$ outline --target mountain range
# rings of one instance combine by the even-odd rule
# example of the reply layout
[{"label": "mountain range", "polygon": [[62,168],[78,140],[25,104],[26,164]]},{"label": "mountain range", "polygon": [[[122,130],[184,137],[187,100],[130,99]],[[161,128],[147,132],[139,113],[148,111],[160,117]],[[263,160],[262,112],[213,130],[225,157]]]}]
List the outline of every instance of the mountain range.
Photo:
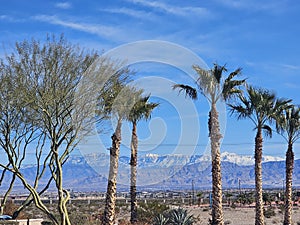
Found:
[{"label": "mountain range", "polygon": [[[138,190],[178,190],[191,189],[192,185],[197,189],[211,189],[211,170],[210,157],[206,155],[165,155],[147,154],[138,158],[138,176],[137,180]],[[106,154],[94,154],[82,156],[71,156],[63,167],[64,177],[64,186],[75,191],[106,191],[107,177],[109,165],[109,156]],[[254,170],[254,159],[252,156],[238,155],[234,153],[225,152],[221,154],[222,164],[222,180],[224,188],[238,188],[240,183],[241,188],[253,188],[255,175]],[[274,187],[281,188],[285,177],[285,163],[284,158],[269,156],[264,156],[263,161],[263,186],[269,188]],[[119,161],[118,190],[123,191],[129,190],[130,178],[130,158],[125,156],[121,156]],[[294,186],[300,186],[300,160],[295,160],[294,177]],[[22,169],[22,173],[29,179],[34,177],[36,166],[32,165]],[[0,191],[4,191],[10,178],[7,175],[6,180],[0,188]],[[23,189],[21,184],[17,183],[15,187],[16,190]],[[46,183],[46,180],[41,180],[40,184]],[[44,176],[50,176],[49,171]]]}]

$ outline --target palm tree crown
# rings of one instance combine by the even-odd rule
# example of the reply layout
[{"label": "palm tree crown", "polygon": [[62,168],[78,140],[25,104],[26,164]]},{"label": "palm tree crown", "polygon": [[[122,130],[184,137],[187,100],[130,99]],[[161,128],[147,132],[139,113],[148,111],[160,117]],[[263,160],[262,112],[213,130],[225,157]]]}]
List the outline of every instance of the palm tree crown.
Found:
[{"label": "palm tree crown", "polygon": [[160,104],[156,103],[149,103],[148,101],[150,97],[150,95],[144,97],[138,96],[139,98],[130,111],[128,115],[128,120],[134,123],[135,123],[143,119],[149,119],[154,108],[155,108]]},{"label": "palm tree crown", "polygon": [[[213,68],[209,70],[205,70],[201,68],[198,65],[194,65],[193,68],[199,76],[196,82],[201,94],[207,98],[210,103],[215,103],[220,99],[224,100],[228,100],[236,94],[241,93],[239,87],[245,83],[246,79],[238,80],[234,80],[235,77],[241,74],[241,68],[236,69],[235,71],[230,73],[226,79],[222,79],[223,72],[227,72],[226,66],[220,66],[215,63]],[[173,85],[173,89],[179,88],[181,92],[183,89],[188,96],[193,99],[197,99],[197,90],[194,88],[187,85],[179,84]]]},{"label": "palm tree crown", "polygon": [[259,88],[255,88],[250,85],[247,89],[247,96],[239,95],[239,97],[241,104],[236,105],[228,104],[231,109],[231,113],[236,114],[238,119],[243,119],[248,118],[256,125],[255,129],[263,129],[266,133],[267,136],[272,136],[272,129],[269,125],[288,107],[288,103],[292,100],[277,99],[275,94],[267,90]]},{"label": "palm tree crown", "polygon": [[285,109],[283,114],[281,114],[281,117],[277,120],[276,127],[277,131],[284,137],[287,142],[291,140],[291,143],[295,143],[300,137],[300,110],[299,106],[295,106],[293,105],[289,108]]}]

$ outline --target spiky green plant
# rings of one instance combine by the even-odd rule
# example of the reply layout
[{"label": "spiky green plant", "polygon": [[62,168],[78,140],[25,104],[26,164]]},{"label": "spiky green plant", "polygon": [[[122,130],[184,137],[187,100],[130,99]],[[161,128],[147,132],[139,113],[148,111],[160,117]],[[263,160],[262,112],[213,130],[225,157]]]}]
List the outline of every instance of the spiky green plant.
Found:
[{"label": "spiky green plant", "polygon": [[166,218],[163,214],[159,214],[156,216],[155,217],[153,221],[153,225],[167,225],[169,221],[169,218]]},{"label": "spiky green plant", "polygon": [[169,224],[174,225],[191,225],[195,223],[195,219],[193,215],[189,215],[186,209],[178,208],[179,209],[174,209],[169,212],[169,217],[168,215],[169,220]]}]

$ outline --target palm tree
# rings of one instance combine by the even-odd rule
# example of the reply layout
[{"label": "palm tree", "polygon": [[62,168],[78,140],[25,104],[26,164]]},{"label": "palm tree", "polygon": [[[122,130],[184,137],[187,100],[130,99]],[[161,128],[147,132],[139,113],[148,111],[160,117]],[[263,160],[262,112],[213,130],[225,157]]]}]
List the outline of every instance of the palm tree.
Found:
[{"label": "palm tree", "polygon": [[255,172],[256,202],[256,208],[255,225],[264,225],[263,204],[262,181],[262,162],[263,142],[263,138],[262,131],[265,131],[266,135],[272,137],[272,130],[269,125],[287,106],[290,100],[276,99],[275,94],[263,89],[256,89],[251,86],[247,88],[247,96],[239,95],[239,98],[241,103],[236,105],[229,105],[231,109],[231,113],[236,114],[238,119],[243,119],[248,118],[254,123],[256,131],[257,131],[255,139],[255,150],[254,154],[255,160]]},{"label": "palm tree", "polygon": [[[211,108],[209,113],[209,117],[208,124],[211,147],[212,173],[212,195],[213,199],[212,210],[212,225],[223,225],[224,223],[223,219],[222,200],[222,189],[221,170],[220,147],[220,141],[222,137],[220,130],[219,121],[219,117],[217,109],[217,102],[224,100],[226,101],[233,97],[236,94],[240,93],[242,91],[238,88],[245,83],[245,80],[234,80],[234,78],[242,72],[240,68],[229,74],[229,75],[226,79],[222,79],[223,72],[227,72],[226,66],[220,66],[214,63],[214,67],[210,70],[204,70],[198,66],[194,64],[193,68],[199,76],[196,83],[199,89],[200,93],[204,95],[211,104]],[[193,99],[197,99],[197,90],[191,86],[180,84],[173,85],[173,89],[179,88],[181,91],[185,91],[186,95]]]},{"label": "palm tree", "polygon": [[285,204],[284,225],[288,225],[292,224],[292,180],[294,165],[294,158],[293,145],[300,137],[300,107],[291,105],[291,108],[286,109],[282,115],[278,118],[277,123],[277,130],[284,138],[288,144],[288,148],[286,152],[286,175]]},{"label": "palm tree", "polygon": [[132,127],[131,150],[131,156],[130,160],[131,172],[131,178],[130,180],[131,184],[130,188],[131,204],[131,218],[130,220],[132,224],[136,223],[137,221],[137,206],[136,191],[137,169],[137,155],[138,147],[137,126],[137,122],[143,119],[149,119],[154,108],[155,108],[160,104],[156,103],[149,103],[148,101],[150,97],[150,95],[149,95],[145,97],[139,97],[138,101],[135,103],[133,107],[128,116],[128,120],[132,123]]},{"label": "palm tree", "polygon": [[110,162],[108,180],[106,196],[104,213],[102,221],[102,225],[113,225],[115,220],[116,189],[117,183],[118,164],[120,151],[121,137],[121,131],[122,123],[128,113],[129,110],[133,104],[133,100],[135,95],[140,95],[140,92],[137,92],[130,87],[126,86],[126,82],[128,79],[128,73],[125,72],[125,76],[120,75],[125,71],[120,71],[116,74],[110,78],[110,79],[104,87],[99,98],[100,102],[100,110],[103,111],[97,114],[106,114],[108,118],[116,118],[117,122],[117,125],[113,134],[111,137],[112,141],[112,145],[109,149],[110,153]]}]

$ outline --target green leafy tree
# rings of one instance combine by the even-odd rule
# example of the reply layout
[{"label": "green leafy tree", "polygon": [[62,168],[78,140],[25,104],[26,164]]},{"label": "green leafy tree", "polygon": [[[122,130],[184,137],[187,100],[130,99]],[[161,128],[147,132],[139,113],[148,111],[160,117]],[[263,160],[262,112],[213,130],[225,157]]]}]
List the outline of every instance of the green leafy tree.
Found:
[{"label": "green leafy tree", "polygon": [[[13,187],[23,163],[26,158],[26,153],[29,145],[35,140],[39,140],[43,137],[37,133],[33,123],[27,120],[28,112],[28,106],[26,101],[24,98],[24,92],[25,88],[22,82],[21,83],[23,76],[15,72],[13,68],[1,61],[0,64],[0,145],[1,149],[6,157],[6,161],[3,156],[2,160],[2,164],[0,165],[3,169],[1,174],[0,185],[2,185],[7,172],[12,172],[9,174],[10,182],[1,202],[1,210],[0,214],[2,215],[9,195]],[[10,62],[10,58],[8,56],[6,61]],[[36,177],[35,183],[37,183],[37,179]]]},{"label": "green leafy tree", "polygon": [[[242,73],[240,68],[229,74],[227,78],[223,79],[223,73],[228,71],[225,67],[215,64],[211,70],[205,70],[196,65],[193,67],[198,76],[197,83],[200,93],[206,97],[210,104],[210,108],[208,124],[211,149],[212,171],[212,196],[213,200],[212,209],[212,225],[224,225],[222,205],[222,187],[221,168],[220,147],[220,143],[222,136],[220,132],[219,118],[219,114],[217,110],[217,103],[220,101],[228,101],[237,94],[241,92],[240,86],[244,84],[246,80],[235,80],[234,78]],[[172,87],[175,89],[180,89],[180,91],[185,91],[186,95],[193,99],[197,99],[197,90],[189,85],[177,84]]]},{"label": "green leafy tree", "polygon": [[[13,173],[30,193],[29,197],[20,208],[16,211],[15,216],[27,205],[33,201],[37,208],[43,211],[51,220],[53,224],[69,225],[70,221],[66,205],[70,197],[69,192],[63,187],[63,165],[80,140],[91,130],[95,121],[95,113],[97,98],[92,102],[87,96],[98,96],[101,91],[98,86],[101,86],[103,81],[117,72],[115,64],[109,60],[94,53],[87,53],[78,47],[67,42],[63,36],[58,39],[54,37],[49,37],[42,43],[34,40],[17,43],[15,53],[7,56],[5,61],[14,79],[11,88],[16,91],[14,101],[21,103],[15,109],[23,117],[14,115],[15,118],[22,118],[17,128],[22,128],[18,134],[26,134],[13,139],[20,141],[19,147],[28,146],[29,141],[34,139],[36,146],[35,154],[37,165],[36,176],[33,183],[29,182],[19,170],[19,166],[26,154],[26,149],[22,149],[20,156],[15,153],[18,149],[6,153],[10,164],[1,166]],[[55,185],[58,197],[57,212],[52,212],[41,202],[41,196],[48,188],[51,183]],[[95,74],[97,78],[102,77],[98,83],[96,78],[86,86],[80,84],[87,73]],[[39,185],[39,180],[44,176],[46,168],[51,172],[44,187]],[[97,121],[103,119],[103,114],[98,113]],[[93,65],[96,61],[97,66]],[[95,108],[91,107],[94,103]]]},{"label": "green leafy tree", "polygon": [[235,105],[229,104],[232,114],[236,114],[238,119],[244,119],[248,118],[254,123],[256,132],[254,158],[255,156],[255,185],[256,191],[255,195],[256,203],[256,208],[255,225],[264,225],[263,203],[262,182],[262,163],[263,141],[263,137],[262,132],[265,131],[266,135],[272,137],[272,129],[269,125],[274,119],[277,116],[287,107],[290,100],[277,99],[275,94],[263,89],[257,89],[251,86],[247,88],[247,95],[240,95],[239,98],[240,102]]}]

